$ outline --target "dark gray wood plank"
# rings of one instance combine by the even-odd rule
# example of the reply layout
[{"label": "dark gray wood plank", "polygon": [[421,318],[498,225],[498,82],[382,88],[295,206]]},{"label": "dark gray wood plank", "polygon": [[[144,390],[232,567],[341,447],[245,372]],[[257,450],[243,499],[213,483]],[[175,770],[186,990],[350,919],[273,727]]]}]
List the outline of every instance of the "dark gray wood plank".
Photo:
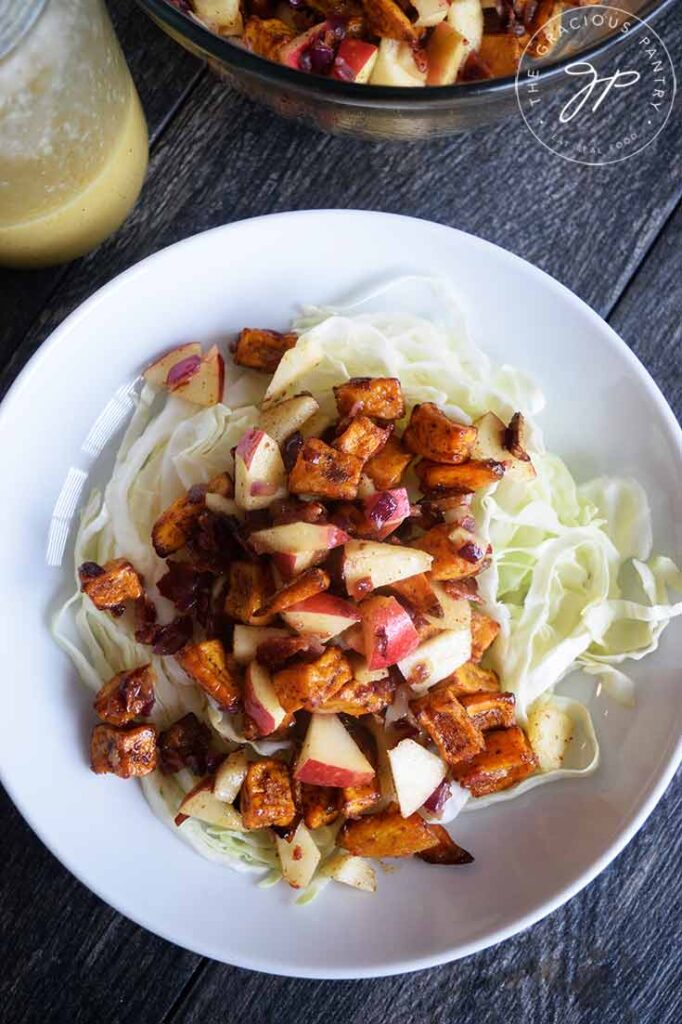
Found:
[{"label": "dark gray wood plank", "polygon": [[159,1022],[175,1003],[201,959],[154,936],[113,911],[68,873],[35,837],[0,788],[0,821],[2,825],[3,868],[0,883],[0,928],[3,968],[0,974],[0,1018],[8,1024],[95,1024],[134,1024]]},{"label": "dark gray wood plank", "polygon": [[[202,63],[179,47],[171,45],[153,24],[143,16],[132,0],[117,0],[110,8],[113,21],[142,101],[150,131],[150,144],[152,148],[166,125],[204,71]],[[65,277],[77,270],[80,260],[73,264],[28,272],[18,272],[0,269],[0,364],[6,361],[40,311],[58,291]]]},{"label": "dark gray wood plank", "polygon": [[[67,273],[49,304],[29,330],[10,370],[15,372],[58,322],[89,294],[127,266],[163,246],[205,228],[253,215],[288,209],[348,207],[387,210],[436,220],[479,234],[519,253],[559,278],[601,312],[610,310],[671,212],[679,193],[679,183],[665,170],[673,165],[682,132],[681,122],[672,120],[655,142],[636,158],[614,166],[592,168],[565,163],[539,146],[518,117],[498,127],[449,140],[403,145],[364,142],[325,136],[284,121],[235,94],[211,77],[204,78],[157,146],[141,202],[120,232]],[[669,14],[660,20],[660,31],[674,53],[682,50],[682,24]]]},{"label": "dark gray wood plank", "polygon": [[658,384],[678,418],[682,420],[682,319],[680,315],[680,280],[682,255],[682,208],[678,207],[650,253],[622,295],[609,321],[644,364]]}]

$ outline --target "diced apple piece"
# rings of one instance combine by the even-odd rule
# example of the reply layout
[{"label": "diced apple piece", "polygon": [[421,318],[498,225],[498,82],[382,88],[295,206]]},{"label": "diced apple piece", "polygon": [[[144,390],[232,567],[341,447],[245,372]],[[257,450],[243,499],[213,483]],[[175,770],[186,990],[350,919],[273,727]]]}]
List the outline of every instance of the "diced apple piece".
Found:
[{"label": "diced apple piece", "polygon": [[198,19],[213,31],[222,36],[236,36],[241,35],[243,28],[243,22],[239,0],[193,0],[192,7]]},{"label": "diced apple piece", "polygon": [[237,750],[230,754],[217,769],[213,783],[213,794],[219,800],[229,804],[233,804],[246,777],[248,766],[245,750]]},{"label": "diced apple piece", "polygon": [[311,395],[300,395],[271,406],[261,414],[260,428],[280,445],[292,434],[300,429],[320,408],[317,402]]},{"label": "diced apple piece", "polygon": [[528,715],[527,730],[528,739],[539,762],[540,769],[545,772],[562,768],[566,750],[572,738],[573,730],[573,723],[570,715],[550,701],[540,699],[534,702]]},{"label": "diced apple piece", "polygon": [[368,83],[378,56],[378,48],[372,44],[360,39],[349,38],[342,41],[338,49],[330,77],[343,81],[355,82],[361,84]]},{"label": "diced apple piece", "polygon": [[295,554],[273,553],[272,562],[283,579],[289,581],[300,575],[306,570],[319,564],[325,560],[328,554],[328,549],[322,551],[303,551]]},{"label": "diced apple piece", "polygon": [[440,758],[410,738],[400,741],[388,754],[394,783],[402,817],[408,817],[425,803],[444,779],[446,772],[446,766]]},{"label": "diced apple piece", "polygon": [[162,388],[166,386],[169,370],[178,365],[184,363],[187,368],[191,365],[198,367],[201,361],[202,353],[201,345],[197,341],[178,346],[166,353],[143,371],[143,376],[146,382],[156,387]]},{"label": "diced apple piece", "polygon": [[278,553],[294,555],[305,552],[327,551],[344,544],[350,539],[349,534],[332,524],[314,524],[302,522],[292,522],[257,531],[251,534],[250,540],[257,552]]},{"label": "diced apple piece", "polygon": [[187,376],[178,372],[176,377],[177,365],[170,370],[167,378],[166,385],[173,394],[195,404],[207,407],[219,403],[222,399],[224,383],[224,361],[216,346],[212,346],[202,359],[196,371]]},{"label": "diced apple piece", "polygon": [[404,487],[391,490],[383,491],[377,491],[364,500],[363,504],[366,518],[375,530],[379,539],[383,540],[399,527],[404,520],[410,516],[410,503],[408,493]]},{"label": "diced apple piece", "polygon": [[317,39],[324,36],[329,31],[333,32],[334,26],[330,21],[325,21],[311,27],[306,31],[296,36],[281,47],[279,51],[279,62],[297,70],[310,71],[310,66],[304,66],[300,59]]},{"label": "diced apple piece", "polygon": [[302,782],[318,785],[341,787],[361,786],[370,782],[374,776],[374,769],[336,715],[312,714],[310,722],[295,771],[295,778]]},{"label": "diced apple piece", "polygon": [[450,4],[447,19],[448,24],[460,34],[466,41],[468,45],[468,53],[472,50],[477,51],[480,47],[483,34],[483,9],[481,0],[450,0]]},{"label": "diced apple piece", "polygon": [[267,640],[275,638],[285,638],[291,635],[288,630],[275,627],[262,627],[237,624],[234,628],[233,641],[233,654],[236,661],[240,664],[247,664],[255,659],[258,646]]},{"label": "diced apple piece", "polygon": [[426,84],[430,86],[440,86],[453,84],[456,80],[459,72],[463,66],[470,50],[467,40],[454,28],[447,22],[443,21],[436,26],[427,44],[426,50],[428,65]]},{"label": "diced apple piece", "polygon": [[253,427],[243,435],[237,446],[235,454],[235,499],[238,506],[248,511],[266,508],[275,500],[283,498],[286,494],[286,473],[279,447],[265,432]]},{"label": "diced apple piece", "polygon": [[471,460],[491,460],[503,463],[505,467],[505,478],[519,482],[533,479],[537,474],[532,462],[516,458],[505,446],[507,428],[501,419],[490,411],[478,419],[475,424],[478,429],[477,437],[472,449]]},{"label": "diced apple piece", "polygon": [[382,85],[417,87],[426,85],[426,73],[417,65],[412,48],[408,43],[382,37],[377,58],[369,80],[371,85]]},{"label": "diced apple piece", "polygon": [[376,873],[371,864],[367,859],[349,854],[338,849],[325,863],[321,873],[336,881],[363,891],[376,892]]},{"label": "diced apple piece", "polygon": [[469,629],[461,628],[456,630],[446,630],[430,638],[398,663],[398,667],[408,683],[412,685],[415,692],[421,693],[448,676],[471,658],[471,634]]},{"label": "diced apple piece", "polygon": [[268,735],[276,730],[282,723],[286,715],[286,711],[280,703],[276,692],[271,681],[270,673],[257,662],[252,662],[247,669],[245,678],[244,695],[244,706],[246,714],[254,721],[261,735]]},{"label": "diced apple piece", "polygon": [[300,889],[306,887],[312,879],[321,858],[320,852],[312,836],[305,823],[301,820],[291,838],[283,838],[276,835],[276,845],[283,877],[292,888]]},{"label": "diced apple piece", "polygon": [[413,0],[413,6],[417,9],[418,17],[414,24],[418,27],[430,28],[437,25],[447,17],[451,0]]},{"label": "diced apple piece", "polygon": [[385,669],[370,669],[365,658],[359,653],[353,653],[349,658],[355,681],[362,685],[369,685],[385,678],[388,674]]},{"label": "diced apple piece", "polygon": [[317,636],[323,643],[360,621],[360,613],[352,603],[326,593],[321,593],[289,607],[281,614],[286,623],[301,634]]},{"label": "diced apple piece", "polygon": [[426,618],[430,624],[438,626],[444,630],[471,629],[472,615],[471,602],[465,599],[457,599],[452,597],[441,583],[433,580],[431,584],[438,598],[443,613],[440,617],[427,614]]},{"label": "diced apple piece", "polygon": [[362,618],[363,640],[363,649],[369,670],[386,668],[401,661],[419,646],[419,635],[410,616],[396,598],[388,596],[372,596],[359,605]]},{"label": "diced apple piece", "polygon": [[370,541],[352,540],[345,544],[343,562],[343,573],[347,589],[352,597],[361,598],[372,590],[429,570],[433,558],[427,553],[416,549]]},{"label": "diced apple piece", "polygon": [[213,781],[210,777],[203,780],[186,795],[180,805],[175,819],[176,825],[181,825],[187,817],[195,818],[211,825],[236,831],[244,831],[241,815],[233,806],[218,799],[212,791]]}]

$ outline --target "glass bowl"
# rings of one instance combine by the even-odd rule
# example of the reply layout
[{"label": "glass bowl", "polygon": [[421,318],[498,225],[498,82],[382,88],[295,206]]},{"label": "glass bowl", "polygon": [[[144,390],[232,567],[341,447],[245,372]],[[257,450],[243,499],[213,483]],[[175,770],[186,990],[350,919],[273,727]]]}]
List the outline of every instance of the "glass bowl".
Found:
[{"label": "glass bowl", "polygon": [[[514,76],[436,87],[391,87],[349,83],[304,73],[267,60],[215,34],[165,0],[135,0],[163,30],[184,47],[207,62],[211,68],[231,86],[255,101],[266,105],[284,117],[296,120],[330,133],[380,140],[411,140],[448,136],[500,121],[517,109]],[[591,36],[589,44],[580,51],[581,59],[589,60],[597,67],[607,54],[622,42],[623,36],[613,33]],[[642,19],[651,19],[672,4],[675,0],[611,0],[612,6],[631,11]],[[577,57],[572,51],[541,67],[539,73],[546,86],[553,81],[560,85],[562,68]],[[629,31],[628,38],[641,29],[641,25]]]}]

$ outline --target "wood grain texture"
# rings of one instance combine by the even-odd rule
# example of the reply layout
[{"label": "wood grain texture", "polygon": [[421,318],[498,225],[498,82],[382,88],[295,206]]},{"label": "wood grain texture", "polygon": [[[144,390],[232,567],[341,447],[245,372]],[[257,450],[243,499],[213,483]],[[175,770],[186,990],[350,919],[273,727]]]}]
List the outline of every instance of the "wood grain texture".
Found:
[{"label": "wood grain texture", "polygon": [[[197,74],[197,65],[145,20],[129,0],[119,0],[112,11],[158,141],[141,203],[125,226],[96,252],[64,269],[36,274],[0,274],[0,367],[17,354],[4,376],[6,384],[55,325],[97,287],[151,251],[205,227],[269,211],[328,206],[372,208],[423,216],[469,230],[510,248],[548,270],[605,314],[650,370],[677,411],[682,411],[679,322],[679,215],[672,216],[678,186],[670,172],[682,133],[673,123],[641,157],[614,168],[582,168],[562,163],[542,150],[516,120],[493,131],[426,145],[398,146],[327,138],[285,123],[227,92],[222,84]],[[679,875],[682,798],[679,787],[670,790],[640,834],[604,874],[563,909],[502,946],[446,967],[393,979],[335,983],[270,978],[211,963],[163,942],[118,915],[85,889],[46,851],[2,794],[0,801],[4,856],[0,890],[0,933],[3,937],[3,970],[0,974],[0,1018],[15,1024],[166,1024],[290,1024],[455,1024],[675,1024],[682,1016],[682,973],[673,938],[679,929],[682,888]],[[679,54],[682,28],[670,15],[656,26]],[[276,274],[276,257],[263,270]]]}]

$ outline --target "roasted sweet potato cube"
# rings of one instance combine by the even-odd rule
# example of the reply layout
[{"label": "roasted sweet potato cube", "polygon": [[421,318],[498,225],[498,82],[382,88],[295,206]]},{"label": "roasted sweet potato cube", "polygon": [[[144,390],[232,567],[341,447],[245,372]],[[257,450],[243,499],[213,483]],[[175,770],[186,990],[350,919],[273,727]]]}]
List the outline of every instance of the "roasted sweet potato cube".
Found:
[{"label": "roasted sweet potato cube", "polygon": [[459,667],[452,675],[442,682],[447,683],[452,693],[459,698],[463,695],[475,693],[493,693],[501,691],[499,678],[495,672],[483,669],[472,660]]},{"label": "roasted sweet potato cube", "polygon": [[437,463],[455,464],[464,462],[469,458],[473,444],[478,433],[475,426],[459,424],[452,420],[433,403],[423,403],[414,406],[409,422],[402,439],[404,446],[411,451]]},{"label": "roasted sweet potato cube", "polygon": [[201,514],[205,509],[205,498],[207,493],[217,494],[227,498],[232,497],[234,492],[233,480],[228,473],[221,473],[215,477],[206,485],[195,485],[184,495],[172,503],[159,517],[154,524],[152,531],[152,543],[158,556],[165,558],[183,548],[189,540]]},{"label": "roasted sweet potato cube", "polygon": [[118,673],[99,690],[94,703],[95,712],[102,721],[115,725],[122,725],[130,723],[137,717],[144,717],[150,714],[155,703],[154,688],[155,675],[150,663],[134,669]]},{"label": "roasted sweet potato cube", "polygon": [[405,405],[400,381],[396,378],[380,378],[358,377],[333,388],[338,412],[341,417],[362,415],[386,421],[400,420],[405,415]]},{"label": "roasted sweet potato cube", "polygon": [[491,460],[468,460],[453,466],[427,460],[421,460],[416,467],[416,472],[424,492],[430,494],[456,491],[464,493],[470,493],[500,480],[505,472],[504,463]]},{"label": "roasted sweet potato cube", "polygon": [[[267,374],[273,374],[280,364],[283,355],[299,341],[295,334],[282,334],[278,331],[264,331],[254,327],[245,327],[238,338],[235,350],[235,362],[240,367],[247,367],[251,370],[261,370]],[[276,18],[250,18],[243,38],[249,48],[265,57],[271,55],[249,45],[258,34],[266,46],[281,44],[292,38],[292,32],[281,22],[276,22]]]},{"label": "roasted sweet potato cube", "polygon": [[457,698],[464,707],[474,723],[483,731],[501,728],[509,728],[515,724],[515,699],[514,694],[507,692],[502,693],[483,693],[463,694]]},{"label": "roasted sweet potato cube", "polygon": [[355,499],[364,461],[356,456],[342,452],[329,446],[317,438],[310,438],[304,444],[289,475],[289,490],[294,494],[309,494],[339,500],[350,500]]},{"label": "roasted sweet potato cube", "polygon": [[[278,18],[262,18],[254,16],[246,21],[242,37],[243,44],[254,53],[271,60],[278,61],[281,48],[295,35],[294,30]],[[278,348],[274,343],[271,349],[267,341],[263,342],[258,340],[246,349],[246,358],[257,360],[257,362],[245,362],[235,354],[235,362],[241,365],[273,373],[285,349],[281,349],[277,359]],[[293,345],[297,339],[295,335],[277,335],[278,332],[248,328],[241,332],[240,341],[244,334],[286,337],[293,337]]]},{"label": "roasted sweet potato cube", "polygon": [[476,536],[450,523],[443,523],[431,528],[422,536],[412,542],[411,546],[427,552],[433,556],[433,561],[428,575],[432,580],[439,581],[464,578],[475,575],[484,567],[487,551]]},{"label": "roasted sweet potato cube", "polygon": [[411,702],[410,706],[420,725],[427,733],[436,745],[443,759],[449,764],[454,766],[478,753],[485,746],[482,732],[468,714],[448,683],[442,682],[432,688],[423,696]]},{"label": "roasted sweet potato cube", "polygon": [[337,839],[338,845],[355,855],[373,858],[398,857],[406,857],[440,845],[439,837],[419,814],[415,813],[406,818],[402,817],[397,805],[392,805],[385,810],[345,824],[339,833]]},{"label": "roasted sweet potato cube", "polygon": [[505,789],[535,772],[538,767],[538,761],[522,729],[517,726],[505,729],[496,729],[486,733],[484,750],[465,763],[459,765],[454,772],[454,776],[460,784],[470,790],[474,797],[479,797]]},{"label": "roasted sweet potato cube", "polygon": [[398,486],[407,467],[414,457],[404,449],[399,438],[392,434],[380,452],[366,462],[363,468],[363,473],[371,479],[377,490],[389,490]]},{"label": "roasted sweet potato cube", "polygon": [[236,664],[231,656],[227,655],[222,643],[218,638],[183,647],[175,656],[176,660],[195,683],[223,709],[230,712],[236,712],[241,704],[241,689],[238,678]]},{"label": "roasted sweet potato cube", "polygon": [[379,803],[382,797],[379,779],[376,775],[367,783],[359,786],[345,787],[342,791],[342,797],[341,812],[346,819],[356,819],[371,812]]},{"label": "roasted sweet potato cube", "polygon": [[319,568],[312,568],[306,570],[294,579],[286,583],[280,588],[275,593],[268,601],[265,607],[259,610],[258,614],[273,614],[281,612],[294,605],[327,590],[330,585],[330,577],[325,571]]},{"label": "roasted sweet potato cube", "polygon": [[295,802],[307,827],[313,829],[331,824],[338,818],[340,812],[341,792],[338,788],[295,782],[294,787]]},{"label": "roasted sweet potato cube", "polygon": [[524,45],[523,40],[511,33],[503,32],[494,33],[484,32],[478,54],[479,59],[483,66],[490,71],[490,76],[496,78],[514,75],[523,52]]},{"label": "roasted sweet potato cube", "polygon": [[269,613],[262,615],[258,614],[260,609],[267,605],[272,589],[272,582],[269,572],[262,564],[255,562],[231,562],[229,569],[229,585],[224,604],[224,611],[227,616],[239,622],[254,625],[265,625],[272,621],[273,614]]},{"label": "roasted sweet potato cube", "polygon": [[116,613],[122,613],[125,602],[139,600],[144,594],[142,578],[127,559],[119,558],[108,561],[103,567],[93,562],[85,562],[80,566],[78,571],[81,589],[99,610],[110,610]]},{"label": "roasted sweet potato cube", "polygon": [[361,415],[354,417],[339,436],[333,441],[333,446],[344,453],[353,455],[365,462],[374,456],[383,448],[392,432],[391,427],[380,427],[366,416]]},{"label": "roasted sweet potato cube", "polygon": [[395,0],[363,0],[363,6],[371,34],[379,37],[411,42],[419,38],[422,30],[412,24],[407,16]]},{"label": "roasted sweet potato cube", "polygon": [[276,673],[271,679],[281,705],[287,711],[296,711],[303,707],[309,710],[314,711],[352,679],[352,671],[348,660],[338,647],[328,647],[320,657],[308,663],[296,663]]},{"label": "roasted sweet potato cube", "polygon": [[394,583],[385,588],[399,598],[402,603],[408,605],[412,612],[418,615],[429,615],[435,617],[442,617],[442,608],[439,600],[426,574],[420,573]]},{"label": "roasted sweet potato cube", "polygon": [[432,832],[438,839],[438,845],[417,854],[419,858],[428,863],[443,865],[460,865],[474,862],[473,856],[454,842],[444,827],[436,825],[430,825]]},{"label": "roasted sweet potato cube", "polygon": [[491,617],[472,607],[471,627],[472,639],[472,651],[471,660],[475,662],[479,662],[485,652],[492,644],[496,638],[500,630],[500,624]]},{"label": "roasted sweet potato cube", "polygon": [[140,777],[150,773],[156,768],[157,761],[156,729],[149,724],[121,726],[99,724],[93,728],[91,742],[91,770],[97,774],[110,773],[122,778]]},{"label": "roasted sweet potato cube", "polygon": [[316,711],[320,713],[345,714],[354,717],[378,713],[391,704],[395,690],[395,684],[388,674],[385,678],[374,681],[359,681],[353,678],[345,684],[332,696],[316,707]]},{"label": "roasted sweet potato cube", "polygon": [[248,829],[256,829],[273,826],[285,827],[293,821],[296,813],[289,770],[286,764],[273,758],[266,758],[259,761],[250,763],[240,793],[240,809],[244,826]]},{"label": "roasted sweet potato cube", "polygon": [[207,759],[211,737],[210,729],[192,713],[188,713],[160,734],[158,739],[159,767],[163,774],[172,774],[188,767],[196,775],[204,775],[207,770]]}]

